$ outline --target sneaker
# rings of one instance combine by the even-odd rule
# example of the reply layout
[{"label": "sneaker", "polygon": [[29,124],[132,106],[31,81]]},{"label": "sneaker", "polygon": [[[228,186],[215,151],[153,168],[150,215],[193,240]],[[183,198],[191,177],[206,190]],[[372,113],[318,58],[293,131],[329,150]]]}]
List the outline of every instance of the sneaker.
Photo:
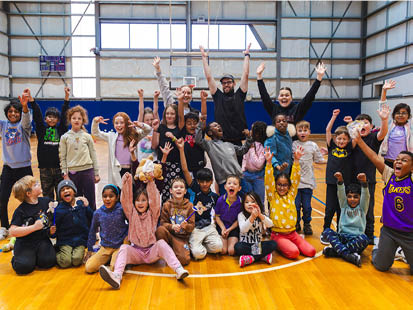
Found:
[{"label": "sneaker", "polygon": [[401,247],[398,247],[395,254],[395,259],[393,260],[399,260],[405,262],[403,263],[407,263],[407,261],[405,257],[405,255]]},{"label": "sneaker", "polygon": [[5,240],[8,236],[9,235],[8,231],[5,227],[1,227],[0,230],[0,240]]},{"label": "sneaker", "polygon": [[119,289],[120,288],[121,276],[111,271],[110,268],[107,267],[103,265],[101,265],[99,269],[99,273],[102,279],[110,285],[115,289]]},{"label": "sneaker", "polygon": [[266,255],[263,259],[265,262],[271,265],[272,263],[272,261],[273,257],[271,252],[270,254]]},{"label": "sneaker", "polygon": [[330,244],[325,235],[323,234],[325,233],[321,233],[320,238],[320,240],[321,244],[325,245],[329,245]]},{"label": "sneaker", "polygon": [[328,246],[323,249],[323,255],[327,257],[339,257],[338,253],[331,247],[333,246]]},{"label": "sneaker", "polygon": [[244,267],[245,266],[253,263],[254,261],[254,257],[251,255],[241,255],[239,261],[239,263],[240,267]]},{"label": "sneaker", "polygon": [[373,237],[373,239],[374,245],[372,250],[377,250],[379,245],[379,238],[377,237]]},{"label": "sneaker", "polygon": [[305,235],[313,235],[313,231],[310,223],[305,223],[304,226],[304,230],[303,228],[304,234]]},{"label": "sneaker", "polygon": [[296,225],[296,231],[298,234],[301,230],[301,226],[299,222],[297,222]]},{"label": "sneaker", "polygon": [[176,274],[176,276],[177,280],[181,280],[185,278],[189,275],[189,272],[182,267],[181,265],[180,267],[179,267],[175,270]]},{"label": "sneaker", "polygon": [[344,260],[345,260],[359,267],[361,267],[361,258],[359,254],[355,253],[351,253],[343,256]]}]

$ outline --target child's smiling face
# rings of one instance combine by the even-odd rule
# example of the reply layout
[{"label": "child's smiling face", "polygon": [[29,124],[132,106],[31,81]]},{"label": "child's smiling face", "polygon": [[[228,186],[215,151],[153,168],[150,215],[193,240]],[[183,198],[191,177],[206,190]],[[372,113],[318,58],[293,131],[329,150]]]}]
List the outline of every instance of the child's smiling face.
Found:
[{"label": "child's smiling face", "polygon": [[185,184],[181,181],[175,181],[172,185],[171,189],[170,190],[172,197],[177,200],[181,200],[183,199],[185,194],[186,194],[186,189]]},{"label": "child's smiling face", "polygon": [[15,123],[19,122],[21,118],[21,114],[20,111],[12,106],[11,106],[7,112],[7,118],[11,123]]},{"label": "child's smiling face", "polygon": [[69,186],[65,186],[61,189],[60,194],[60,198],[65,202],[70,204],[74,204],[73,203],[75,199],[75,193],[73,189]]},{"label": "child's smiling face", "polygon": [[412,158],[408,154],[400,153],[397,157],[393,164],[394,172],[395,176],[399,178],[403,177],[407,175],[413,171],[413,165]]},{"label": "child's smiling face", "polygon": [[238,193],[241,189],[240,183],[238,179],[234,177],[228,177],[224,187],[227,193],[229,198],[233,198],[237,196]]}]

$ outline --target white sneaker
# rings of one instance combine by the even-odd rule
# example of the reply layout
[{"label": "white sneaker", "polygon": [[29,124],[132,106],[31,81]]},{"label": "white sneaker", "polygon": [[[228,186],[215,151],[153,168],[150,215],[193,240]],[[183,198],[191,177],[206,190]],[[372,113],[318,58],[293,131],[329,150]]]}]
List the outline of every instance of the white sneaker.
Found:
[{"label": "white sneaker", "polygon": [[103,265],[101,265],[99,269],[99,273],[103,280],[113,287],[114,289],[118,289],[120,288],[120,284],[122,277],[119,275],[113,272],[107,267]]},{"label": "white sneaker", "polygon": [[5,240],[8,236],[9,234],[8,230],[4,227],[0,227],[0,240]]},{"label": "white sneaker", "polygon": [[175,270],[176,274],[176,278],[179,280],[181,280],[185,278],[189,275],[189,272],[186,270],[181,266],[179,267]]},{"label": "white sneaker", "polygon": [[373,249],[371,250],[377,250],[379,245],[379,239],[378,237],[374,237],[373,241],[374,243]]},{"label": "white sneaker", "polygon": [[395,259],[393,260],[400,260],[404,262],[405,263],[407,263],[407,261],[405,257],[405,255],[401,247],[398,247],[395,254]]}]

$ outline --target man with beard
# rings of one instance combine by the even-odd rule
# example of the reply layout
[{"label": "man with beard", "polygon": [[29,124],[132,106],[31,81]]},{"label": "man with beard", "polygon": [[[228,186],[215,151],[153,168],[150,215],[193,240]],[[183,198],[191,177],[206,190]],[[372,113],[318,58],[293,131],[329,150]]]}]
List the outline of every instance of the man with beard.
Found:
[{"label": "man with beard", "polygon": [[[215,121],[221,125],[224,135],[223,140],[226,142],[230,142],[236,145],[242,145],[242,140],[244,140],[247,128],[247,124],[244,109],[244,103],[248,89],[248,82],[250,57],[249,50],[251,45],[250,43],[244,52],[244,57],[243,72],[240,83],[240,87],[235,91],[235,84],[234,77],[230,74],[224,74],[220,80],[222,87],[222,91],[218,89],[215,81],[212,76],[208,61],[208,54],[201,45],[200,47],[205,75],[208,82],[209,89],[214,101],[214,113]],[[242,156],[237,160],[242,163]]]}]

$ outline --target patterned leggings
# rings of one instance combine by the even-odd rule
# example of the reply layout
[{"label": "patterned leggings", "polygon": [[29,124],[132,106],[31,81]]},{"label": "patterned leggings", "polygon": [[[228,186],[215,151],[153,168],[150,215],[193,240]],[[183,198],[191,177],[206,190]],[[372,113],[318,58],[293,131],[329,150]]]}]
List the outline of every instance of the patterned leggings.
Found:
[{"label": "patterned leggings", "polygon": [[338,233],[329,228],[324,230],[324,234],[331,245],[338,255],[342,256],[347,255],[352,253],[356,253],[361,254],[366,247],[367,247],[369,242],[369,238],[364,234],[359,235],[355,235],[343,233]]}]

